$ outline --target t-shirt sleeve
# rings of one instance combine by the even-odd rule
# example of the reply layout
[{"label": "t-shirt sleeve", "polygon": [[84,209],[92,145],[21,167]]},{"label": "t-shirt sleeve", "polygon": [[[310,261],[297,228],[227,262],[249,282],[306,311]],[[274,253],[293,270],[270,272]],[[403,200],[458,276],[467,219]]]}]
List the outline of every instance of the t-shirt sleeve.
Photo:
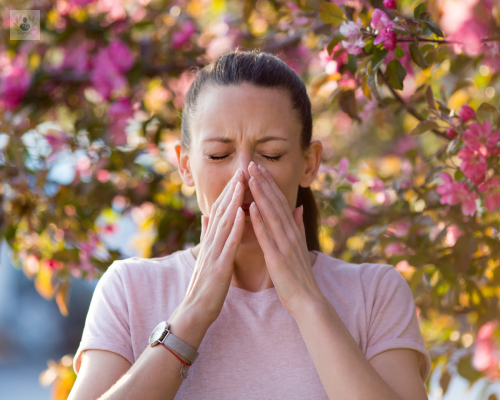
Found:
[{"label": "t-shirt sleeve", "polygon": [[102,276],[95,288],[90,304],[85,323],[81,341],[73,360],[73,367],[77,375],[80,368],[82,351],[90,349],[107,350],[118,354],[122,356],[132,364],[134,359],[132,350],[129,318],[126,295],[121,268],[121,261],[114,261]]},{"label": "t-shirt sleeve", "polygon": [[367,348],[365,356],[369,360],[379,353],[390,349],[407,348],[417,350],[419,357],[419,371],[423,382],[427,382],[431,369],[431,357],[425,347],[424,341],[419,326],[413,296],[410,288],[405,280],[393,266],[386,266],[385,272],[382,272],[381,279],[373,279],[376,286],[374,290],[372,308],[369,314]]}]

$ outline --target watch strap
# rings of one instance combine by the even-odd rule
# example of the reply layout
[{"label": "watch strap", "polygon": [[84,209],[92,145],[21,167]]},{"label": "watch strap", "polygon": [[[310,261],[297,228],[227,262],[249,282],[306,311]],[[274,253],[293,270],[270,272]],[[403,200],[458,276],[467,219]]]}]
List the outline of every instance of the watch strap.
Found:
[{"label": "watch strap", "polygon": [[195,361],[199,354],[194,348],[177,337],[175,336],[169,331],[166,337],[162,343],[167,347],[174,351],[181,356],[188,360],[191,365]]}]

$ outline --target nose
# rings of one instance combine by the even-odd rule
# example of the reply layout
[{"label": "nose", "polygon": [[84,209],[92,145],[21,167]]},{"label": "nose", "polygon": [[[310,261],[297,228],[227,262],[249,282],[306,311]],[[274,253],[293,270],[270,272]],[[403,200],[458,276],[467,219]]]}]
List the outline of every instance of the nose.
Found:
[{"label": "nose", "polygon": [[242,170],[244,177],[242,182],[245,186],[246,189],[248,186],[248,182],[251,176],[248,169],[250,162],[254,160],[248,159],[250,160],[245,160],[238,165],[238,169],[239,168]]}]

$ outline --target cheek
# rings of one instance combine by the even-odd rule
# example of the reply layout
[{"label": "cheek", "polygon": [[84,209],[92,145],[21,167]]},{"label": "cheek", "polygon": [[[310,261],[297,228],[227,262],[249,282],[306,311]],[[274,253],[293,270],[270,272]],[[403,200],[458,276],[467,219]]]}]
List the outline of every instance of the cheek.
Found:
[{"label": "cheek", "polygon": [[200,209],[205,216],[209,216],[213,205],[217,200],[223,191],[232,176],[226,178],[219,173],[215,173],[207,169],[201,171],[197,177],[197,198]]}]

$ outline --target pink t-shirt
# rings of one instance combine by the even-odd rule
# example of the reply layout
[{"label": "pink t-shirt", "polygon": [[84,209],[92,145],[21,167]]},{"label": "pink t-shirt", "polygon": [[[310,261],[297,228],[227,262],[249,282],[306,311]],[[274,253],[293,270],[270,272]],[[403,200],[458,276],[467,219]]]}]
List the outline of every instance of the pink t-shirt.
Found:
[{"label": "pink t-shirt", "polygon": [[[209,328],[198,350],[199,356],[189,371],[188,377],[181,385],[175,398],[181,400],[193,399],[216,400],[244,398],[249,399],[328,399],[294,318],[285,310],[274,287],[255,293],[231,286],[219,317]],[[119,354],[133,364],[148,345],[149,336],[159,322],[167,320],[184,298],[196,261],[189,248],[161,258],[146,259],[134,257],[113,262],[97,284],[89,309],[81,342],[74,359],[75,373],[79,371],[82,351],[88,349],[108,350]],[[334,307],[345,325],[368,360],[387,349],[407,348],[419,351],[419,372],[424,383],[430,375],[431,359],[425,347],[418,323],[412,293],[407,283],[393,266],[373,263],[353,264],[334,258],[324,253],[315,252],[318,256],[312,268],[321,290]]]}]

